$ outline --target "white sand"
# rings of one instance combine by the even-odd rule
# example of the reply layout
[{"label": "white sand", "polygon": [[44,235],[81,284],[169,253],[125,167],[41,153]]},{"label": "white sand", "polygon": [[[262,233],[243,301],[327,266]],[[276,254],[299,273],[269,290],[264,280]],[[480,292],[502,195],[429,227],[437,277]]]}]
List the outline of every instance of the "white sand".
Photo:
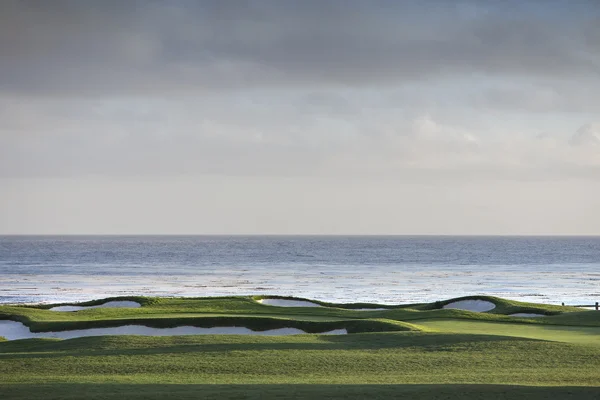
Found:
[{"label": "white sand", "polygon": [[476,312],[484,312],[492,310],[496,307],[494,303],[488,301],[480,300],[462,300],[447,304],[442,308],[447,309],[457,309]]},{"label": "white sand", "polygon": [[[154,328],[138,325],[127,325],[119,327],[103,328],[96,328],[76,330],[53,332],[44,332],[32,333],[28,327],[19,322],[4,320],[0,322],[0,336],[4,337],[8,340],[12,340],[32,338],[54,338],[67,339],[92,336],[117,335],[167,336],[184,335],[219,334],[234,335],[262,335],[266,336],[279,335],[286,335],[307,334],[302,330],[294,328],[283,328],[264,331],[253,331],[244,327],[222,327],[204,328],[189,326],[184,326],[172,328]],[[338,335],[347,334],[347,329],[338,329],[321,333],[318,333],[322,335]]]},{"label": "white sand", "polygon": [[374,311],[389,310],[386,308],[362,308],[360,309],[348,309],[346,310],[359,311]]},{"label": "white sand", "polygon": [[257,301],[260,303],[266,305],[284,307],[323,307],[322,305],[308,301],[297,300],[281,299],[268,298],[266,299],[261,299]]},{"label": "white sand", "polygon": [[106,303],[98,305],[92,306],[59,306],[48,309],[52,311],[68,312],[77,311],[86,309],[101,308],[138,308],[142,306],[139,303],[131,301],[111,301]]},{"label": "white sand", "polygon": [[530,313],[513,313],[515,314],[511,314],[508,316],[517,317],[542,317],[546,316],[542,314]]}]

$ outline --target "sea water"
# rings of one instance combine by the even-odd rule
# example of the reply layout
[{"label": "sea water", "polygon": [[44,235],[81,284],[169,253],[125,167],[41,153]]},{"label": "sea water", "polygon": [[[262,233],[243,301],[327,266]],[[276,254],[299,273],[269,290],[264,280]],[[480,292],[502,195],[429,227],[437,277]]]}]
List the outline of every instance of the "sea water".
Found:
[{"label": "sea water", "polygon": [[600,237],[456,237],[360,236],[30,236],[0,236],[0,303],[38,303],[82,301],[105,297],[130,295],[167,296],[288,295],[334,302],[373,302],[387,304],[433,301],[468,295],[492,295],[516,300],[560,304],[591,304],[600,300]]}]

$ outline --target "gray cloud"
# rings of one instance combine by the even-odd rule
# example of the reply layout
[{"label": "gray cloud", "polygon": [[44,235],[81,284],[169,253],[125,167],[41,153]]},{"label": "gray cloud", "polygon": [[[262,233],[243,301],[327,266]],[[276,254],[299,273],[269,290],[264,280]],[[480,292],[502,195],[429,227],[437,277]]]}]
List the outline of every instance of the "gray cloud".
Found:
[{"label": "gray cloud", "polygon": [[600,110],[600,8],[597,0],[429,0],[204,0],[0,0],[0,230],[6,233],[181,233],[185,232],[258,233],[597,233],[599,224],[596,210],[600,178],[600,139],[597,120]]},{"label": "gray cloud", "polygon": [[[509,123],[517,113],[571,111],[576,122],[557,119],[565,136],[600,107],[596,98],[600,39],[599,9],[594,2],[528,1],[485,2],[473,1],[404,2],[390,1],[172,1],[0,1],[0,176],[157,175],[223,174],[228,175],[395,174],[400,177],[415,171],[487,171],[494,176],[504,167],[512,177],[525,170],[597,171],[597,153],[587,132],[562,142],[527,139],[538,132],[539,118],[525,121],[516,133]],[[485,137],[504,128],[507,137],[503,141]],[[487,108],[473,111],[473,104]]]},{"label": "gray cloud", "polygon": [[600,123],[590,123],[584,125],[578,129],[574,135],[570,138],[570,144],[574,146],[600,146]]},{"label": "gray cloud", "polygon": [[582,78],[574,79],[563,78],[551,80],[547,79],[513,79],[507,82],[498,83],[494,86],[483,88],[476,92],[471,94],[468,103],[475,107],[481,108],[500,109],[507,111],[513,111],[517,110],[532,113],[583,113],[596,114],[600,112],[600,102],[598,95],[600,88],[600,79],[586,79]]},{"label": "gray cloud", "polygon": [[[493,137],[463,125],[454,124],[437,115],[398,113],[392,108],[388,110],[366,109],[359,113],[348,112],[357,105],[323,93],[296,97],[296,102],[279,104],[275,101],[235,104],[231,98],[195,100],[107,101],[99,98],[76,102],[70,100],[0,101],[0,177],[164,176],[169,177],[214,174],[222,176],[310,176],[365,177],[389,176],[404,180],[485,179],[545,179],[557,176],[598,178],[600,163],[600,146],[591,146],[597,132],[592,124],[582,126],[570,141],[549,135],[538,138],[508,133],[501,137]],[[327,106],[336,112],[318,112]]]},{"label": "gray cloud", "polygon": [[175,1],[171,2],[147,1],[30,1],[7,0],[0,3],[0,91],[51,94],[167,94],[208,90],[270,86],[400,84],[406,81],[469,74],[536,76],[600,77],[600,9],[595,2],[538,1],[490,3],[468,1],[428,3],[384,1],[365,2],[355,1],[232,1]]}]

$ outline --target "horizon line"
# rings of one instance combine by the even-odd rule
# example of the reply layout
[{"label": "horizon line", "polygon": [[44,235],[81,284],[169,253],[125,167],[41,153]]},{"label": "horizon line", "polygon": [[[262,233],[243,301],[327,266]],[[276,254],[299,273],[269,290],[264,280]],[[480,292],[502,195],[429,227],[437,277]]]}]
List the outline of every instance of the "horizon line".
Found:
[{"label": "horizon line", "polygon": [[227,233],[107,233],[52,233],[48,234],[30,233],[0,233],[0,237],[145,237],[249,237],[600,237],[600,234],[573,234],[569,233],[561,234],[492,234],[374,234],[368,233],[364,234],[352,233],[345,234],[345,233],[336,234],[328,233]]}]

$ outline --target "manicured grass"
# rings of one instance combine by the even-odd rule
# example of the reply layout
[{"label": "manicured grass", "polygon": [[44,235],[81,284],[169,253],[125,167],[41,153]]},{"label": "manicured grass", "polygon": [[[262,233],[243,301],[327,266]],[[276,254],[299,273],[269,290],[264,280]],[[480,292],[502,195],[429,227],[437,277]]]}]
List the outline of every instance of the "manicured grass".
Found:
[{"label": "manicured grass", "polygon": [[[471,296],[441,302],[395,306],[386,310],[374,311],[353,311],[347,307],[359,308],[372,307],[391,307],[374,304],[357,303],[348,305],[316,302],[330,307],[312,308],[295,308],[271,306],[260,304],[250,297],[184,298],[168,298],[124,297],[99,300],[79,305],[94,305],[113,300],[123,300],[136,301],[142,304],[141,308],[109,308],[82,310],[75,313],[47,311],[52,305],[34,307],[30,306],[0,306],[0,318],[5,317],[21,321],[27,324],[48,321],[86,321],[116,319],[130,319],[167,317],[168,318],[185,318],[193,315],[264,316],[311,320],[357,319],[379,318],[406,321],[435,318],[452,318],[505,321],[509,318],[505,314],[521,312],[546,314],[553,316],[533,321],[524,322],[574,325],[600,326],[600,313],[585,311],[572,307],[517,302],[494,297],[478,296]],[[493,302],[498,306],[489,313],[476,313],[460,310],[442,309],[443,305],[462,299],[479,299]]]},{"label": "manicured grass", "polygon": [[[0,318],[20,321],[37,331],[116,326],[133,323],[156,327],[188,326],[246,326],[256,331],[291,326],[313,333],[346,327],[353,334],[337,336],[308,335],[275,336],[208,335],[169,337],[116,336],[89,337],[69,340],[39,339],[0,341],[0,399],[100,399],[283,398],[300,398],[515,399],[600,399],[600,313],[564,307],[522,303],[487,297],[468,297],[495,302],[496,307],[490,314],[441,309],[446,302],[410,305],[379,311],[351,311],[347,305],[324,304],[332,308],[292,308],[261,305],[249,297],[166,299],[132,297],[111,299],[139,301],[143,307],[132,309],[92,309],[75,312],[52,312],[42,307],[0,306]],[[542,318],[518,319],[504,315],[514,312],[534,312],[550,315]],[[360,303],[350,308],[369,308]]]},{"label": "manicured grass", "polygon": [[485,334],[519,337],[553,341],[582,344],[591,345],[600,347],[600,327],[570,326],[540,325],[517,323],[509,323],[461,320],[433,320],[429,321],[420,321],[418,325],[442,332]]},{"label": "manicured grass", "polygon": [[408,333],[383,333],[330,336],[307,335],[288,337],[230,336],[216,335],[177,337],[90,337],[63,341],[33,340],[0,343],[0,375],[4,383],[145,383],[183,384],[468,384],[561,385],[600,386],[600,360],[597,347],[484,335]]}]

